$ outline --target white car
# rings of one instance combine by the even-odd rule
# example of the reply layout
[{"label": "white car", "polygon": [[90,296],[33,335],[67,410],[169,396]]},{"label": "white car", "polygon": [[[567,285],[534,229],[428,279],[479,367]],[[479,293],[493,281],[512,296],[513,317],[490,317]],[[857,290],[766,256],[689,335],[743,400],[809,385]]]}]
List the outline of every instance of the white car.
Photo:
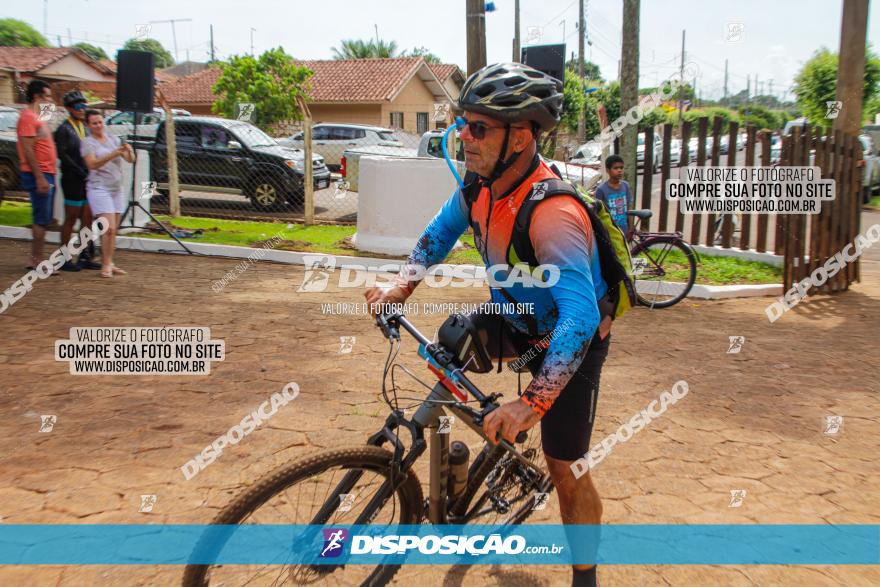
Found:
[{"label": "white car", "polygon": [[675,166],[679,165],[681,157],[681,140],[676,138],[670,138],[670,166]]},{"label": "white car", "polygon": [[[322,156],[330,169],[339,169],[344,151],[355,148],[371,146],[380,147],[393,147],[400,148],[405,146],[390,128],[357,124],[339,123],[319,123],[312,126],[312,138],[313,150]],[[303,132],[299,132],[291,137],[277,140],[281,146],[303,149]]]},{"label": "white car", "polygon": [[[658,172],[663,155],[662,150],[662,142],[660,137],[658,134],[654,134],[653,139],[653,152],[652,156],[651,169],[654,174]],[[645,133],[638,133],[637,156],[637,167],[641,168],[644,167]]]}]

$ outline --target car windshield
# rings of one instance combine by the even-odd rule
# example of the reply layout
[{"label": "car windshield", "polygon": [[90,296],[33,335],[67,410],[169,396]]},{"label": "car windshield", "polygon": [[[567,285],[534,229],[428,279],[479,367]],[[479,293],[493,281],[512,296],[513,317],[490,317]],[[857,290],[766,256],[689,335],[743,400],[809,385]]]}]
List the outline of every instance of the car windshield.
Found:
[{"label": "car windshield", "polygon": [[240,123],[231,127],[235,133],[246,146],[251,147],[274,146],[278,143],[257,127],[246,123]]},{"label": "car windshield", "polygon": [[8,131],[13,130],[16,128],[18,116],[18,112],[12,111],[4,111],[0,113],[0,131]]},{"label": "car windshield", "polygon": [[395,141],[399,142],[398,138],[393,132],[389,131],[379,131],[378,134],[380,139],[386,141]]}]

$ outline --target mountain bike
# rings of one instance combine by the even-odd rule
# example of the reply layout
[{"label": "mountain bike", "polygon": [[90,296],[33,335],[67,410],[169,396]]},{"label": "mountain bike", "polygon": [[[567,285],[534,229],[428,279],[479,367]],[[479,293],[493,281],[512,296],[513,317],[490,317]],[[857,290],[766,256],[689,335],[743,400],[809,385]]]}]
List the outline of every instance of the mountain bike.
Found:
[{"label": "mountain bike", "polygon": [[[433,524],[468,524],[516,525],[525,520],[535,508],[545,503],[553,488],[541,448],[539,429],[517,435],[515,446],[502,439],[494,445],[482,433],[483,418],[497,407],[501,393],[483,394],[465,375],[466,366],[449,349],[424,337],[400,312],[390,312],[377,316],[376,323],[390,344],[383,375],[382,396],[392,410],[382,427],[362,445],[327,450],[286,464],[257,481],[229,504],[210,523],[217,525],[265,524],[299,524],[322,525],[359,524],[385,525],[418,524],[426,519]],[[386,584],[399,569],[400,564],[358,565],[297,564],[280,561],[272,565],[187,565],[183,579],[184,587],[215,585],[260,585],[330,583],[371,586]],[[399,352],[401,328],[419,342],[418,352],[438,380],[433,387],[416,379],[431,392],[424,398],[398,398],[395,367],[416,378],[405,366],[393,364]],[[471,465],[466,444],[452,441],[443,428],[450,424],[449,415],[475,432],[485,441]],[[429,450],[429,487],[427,499],[412,466]],[[210,550],[209,559],[223,550],[226,540],[207,541],[204,535],[196,551]],[[399,406],[401,400],[414,401],[412,418]],[[303,548],[314,548],[313,541],[302,540]],[[390,373],[392,398],[386,383]],[[294,539],[291,552],[300,546]]]},{"label": "mountain bike", "polygon": [[[696,279],[698,256],[696,252],[684,239],[680,232],[665,233],[640,231],[633,222],[626,236],[631,245],[630,253],[632,258],[635,284],[638,303],[651,308],[668,308],[685,298],[692,288]],[[651,210],[631,210],[626,214],[640,221],[646,221],[652,217]]]}]

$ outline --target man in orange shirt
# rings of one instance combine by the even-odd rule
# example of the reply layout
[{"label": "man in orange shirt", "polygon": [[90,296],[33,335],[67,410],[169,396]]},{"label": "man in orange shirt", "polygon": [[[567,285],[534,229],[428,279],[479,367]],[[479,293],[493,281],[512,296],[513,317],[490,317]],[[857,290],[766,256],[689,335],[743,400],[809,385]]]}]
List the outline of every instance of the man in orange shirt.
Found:
[{"label": "man in orange shirt", "polygon": [[44,244],[46,227],[52,222],[53,214],[57,154],[55,145],[48,123],[54,110],[51,89],[45,81],[33,80],[27,86],[26,95],[29,106],[21,112],[17,125],[17,147],[21,172],[21,185],[29,192],[32,209],[32,250],[29,269],[36,268],[44,259]]}]

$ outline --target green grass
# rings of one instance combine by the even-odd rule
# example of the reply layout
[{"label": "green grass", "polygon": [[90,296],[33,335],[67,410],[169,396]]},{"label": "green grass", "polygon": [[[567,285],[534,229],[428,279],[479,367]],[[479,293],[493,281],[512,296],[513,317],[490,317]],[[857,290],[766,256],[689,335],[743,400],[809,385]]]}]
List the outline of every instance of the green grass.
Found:
[{"label": "green grass", "polygon": [[876,208],[880,208],[880,196],[873,196],[870,200],[868,204],[868,206]]},{"label": "green grass", "polygon": [[[700,255],[697,270],[696,283],[710,285],[723,285],[777,283],[781,282],[782,276],[782,268],[761,262],[751,261],[730,257]],[[662,258],[662,267],[665,272],[664,281],[673,281],[686,282],[689,274],[689,265],[684,254],[676,250],[669,251],[666,255],[661,257],[659,253],[660,249],[654,248],[651,254],[652,259]],[[648,269],[652,266],[649,262]]]},{"label": "green grass", "polygon": [[[204,231],[200,238],[185,238],[184,241],[252,247],[260,245],[276,236],[283,239],[273,248],[303,252],[320,252],[337,255],[383,257],[377,254],[359,251],[350,244],[349,240],[357,228],[350,225],[321,225],[309,226],[279,222],[255,222],[189,217],[171,218],[167,216],[157,216],[162,222],[175,228],[191,230],[200,229]],[[760,283],[781,283],[782,269],[765,263],[726,257],[715,257],[703,255],[697,271],[697,283],[717,285]],[[13,226],[30,226],[30,203],[4,201],[0,207],[0,225]],[[445,262],[455,264],[481,264],[482,260],[474,245],[472,235],[463,235],[460,239],[464,246],[450,254]],[[669,275],[668,280],[685,282],[687,274],[684,255],[673,250],[664,263],[664,268]],[[146,233],[138,236],[149,238],[168,239],[167,234]],[[388,257],[398,259],[403,257]]]}]

